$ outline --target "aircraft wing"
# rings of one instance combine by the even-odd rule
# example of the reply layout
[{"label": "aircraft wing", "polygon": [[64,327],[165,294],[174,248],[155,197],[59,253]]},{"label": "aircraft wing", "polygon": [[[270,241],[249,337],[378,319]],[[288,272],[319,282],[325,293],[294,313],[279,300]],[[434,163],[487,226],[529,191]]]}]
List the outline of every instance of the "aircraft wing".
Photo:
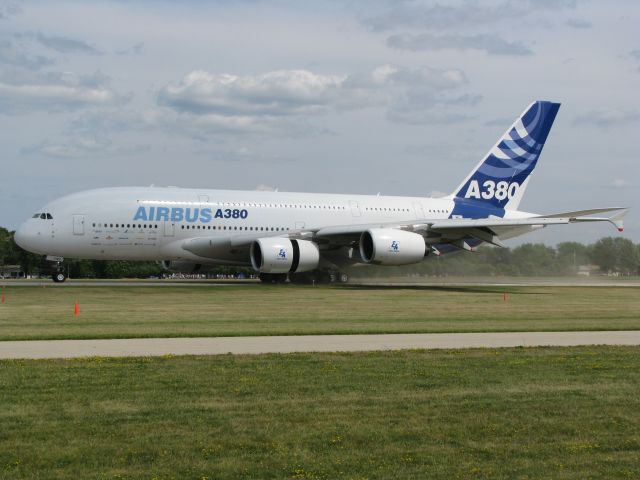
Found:
[{"label": "aircraft wing", "polygon": [[[434,220],[427,219],[408,222],[379,223],[364,225],[340,226],[322,228],[312,233],[312,239],[320,242],[325,241],[344,244],[358,240],[361,233],[371,228],[395,228],[422,234],[428,243],[452,243],[469,250],[463,240],[470,237],[499,246],[503,246],[501,240],[514,237],[535,229],[551,225],[586,222],[597,222],[606,221],[611,223],[622,232],[623,226],[622,219],[629,209],[621,207],[613,207],[578,211],[564,212],[545,215],[535,215],[530,217],[511,219],[492,217],[481,219],[461,219],[455,218]],[[590,215],[615,211],[615,214],[609,217],[595,217]]]},{"label": "aircraft wing", "polygon": [[[597,222],[606,221],[612,223],[621,231],[623,227],[622,219],[627,212],[626,208],[614,207],[579,211],[565,212],[514,219],[495,217],[480,219],[421,219],[404,222],[382,222],[354,225],[322,227],[324,228],[265,234],[266,232],[243,234],[233,237],[198,237],[185,240],[182,247],[186,250],[204,257],[215,258],[233,251],[247,250],[251,243],[258,238],[267,236],[286,237],[313,241],[326,246],[355,246],[364,231],[374,228],[399,229],[424,235],[427,244],[437,244],[450,243],[462,249],[473,250],[465,241],[471,238],[502,247],[502,240],[523,234],[535,229],[551,225],[586,222]],[[617,212],[609,217],[595,217],[590,215],[608,212]]]}]

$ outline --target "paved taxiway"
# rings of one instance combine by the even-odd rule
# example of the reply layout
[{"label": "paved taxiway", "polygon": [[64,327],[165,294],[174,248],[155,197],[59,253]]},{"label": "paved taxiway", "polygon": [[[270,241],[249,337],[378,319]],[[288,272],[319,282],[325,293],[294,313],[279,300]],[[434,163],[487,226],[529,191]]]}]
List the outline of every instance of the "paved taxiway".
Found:
[{"label": "paved taxiway", "polygon": [[139,356],[245,354],[343,351],[347,352],[407,349],[437,349],[522,347],[545,346],[612,345],[640,345],[640,331],[593,331],[589,332],[503,332],[481,333],[412,334],[340,335],[278,336],[181,338],[163,338],[84,340],[18,341],[0,341],[0,359],[71,358],[93,356],[118,357]]},{"label": "paved taxiway", "polygon": [[[640,281],[624,279],[623,280],[574,278],[534,279],[525,277],[521,278],[487,279],[469,279],[463,277],[454,279],[438,279],[438,281],[430,281],[426,279],[420,282],[400,281],[351,281],[347,286],[354,287],[376,287],[413,288],[486,286],[491,287],[640,287]],[[122,280],[70,280],[63,283],[55,283],[47,278],[38,280],[0,280],[0,286],[47,287],[63,288],[68,287],[169,287],[183,286],[198,287],[223,286],[260,286],[260,281],[253,279],[238,280],[226,279],[208,279]]]}]

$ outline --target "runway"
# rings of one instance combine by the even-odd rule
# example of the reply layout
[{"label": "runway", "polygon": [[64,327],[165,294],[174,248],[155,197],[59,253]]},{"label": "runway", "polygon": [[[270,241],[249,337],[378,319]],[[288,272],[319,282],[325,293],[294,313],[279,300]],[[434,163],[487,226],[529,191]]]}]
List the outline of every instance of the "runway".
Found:
[{"label": "runway", "polygon": [[640,331],[583,331],[579,332],[503,332],[481,333],[404,334],[348,335],[270,336],[234,337],[115,339],[91,340],[0,341],[0,359],[24,359],[69,358],[100,356],[105,357],[134,357],[141,356],[251,354],[309,352],[354,352],[411,349],[447,349],[598,345],[640,345]]},{"label": "runway", "polygon": [[[640,281],[624,279],[623,280],[579,278],[530,278],[526,277],[484,278],[473,278],[458,277],[434,280],[425,278],[421,281],[395,280],[386,281],[352,280],[346,286],[371,288],[371,287],[412,288],[421,287],[425,288],[478,286],[493,287],[635,287],[640,287]],[[259,286],[260,282],[255,279],[236,280],[232,279],[161,279],[119,280],[70,279],[63,283],[56,283],[49,279],[14,280],[0,279],[0,286],[11,287],[50,287],[54,288],[77,287],[200,287],[227,286]],[[334,284],[338,287],[346,285],[340,284]]]}]

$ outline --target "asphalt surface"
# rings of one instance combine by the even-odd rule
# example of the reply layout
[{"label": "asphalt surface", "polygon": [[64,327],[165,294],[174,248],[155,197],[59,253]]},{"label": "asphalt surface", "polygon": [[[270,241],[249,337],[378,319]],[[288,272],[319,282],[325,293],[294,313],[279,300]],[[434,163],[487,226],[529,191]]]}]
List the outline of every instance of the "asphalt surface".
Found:
[{"label": "asphalt surface", "polygon": [[234,337],[118,339],[92,340],[10,341],[0,342],[0,359],[74,358],[95,356],[114,357],[181,355],[259,354],[268,353],[319,352],[341,351],[346,352],[410,349],[447,349],[597,345],[640,345],[640,331],[595,331],[591,332],[503,332],[481,333],[410,334],[348,335],[270,336]]}]

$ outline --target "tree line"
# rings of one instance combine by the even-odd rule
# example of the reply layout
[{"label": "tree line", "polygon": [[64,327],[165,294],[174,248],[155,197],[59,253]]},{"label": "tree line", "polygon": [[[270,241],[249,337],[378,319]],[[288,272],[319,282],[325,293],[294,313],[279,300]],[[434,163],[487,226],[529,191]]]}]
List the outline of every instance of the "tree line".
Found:
[{"label": "tree line", "polygon": [[[426,275],[521,276],[553,276],[576,275],[582,265],[596,265],[602,274],[640,275],[640,244],[634,244],[631,240],[620,237],[605,237],[590,245],[574,242],[565,242],[552,247],[541,244],[528,243],[512,248],[503,248],[488,246],[480,247],[476,253],[465,252],[440,256],[401,270],[405,273],[409,271]],[[155,262],[113,261],[91,260],[65,260],[64,264],[65,272],[72,278],[146,278],[152,276],[160,276],[165,273],[161,265]],[[47,266],[42,256],[27,252],[14,243],[12,232],[0,226],[0,265],[19,265],[27,275],[47,274]],[[248,273],[248,269],[227,267],[215,268],[214,273],[227,273],[241,272]],[[363,269],[361,273],[367,275],[374,272],[367,272]],[[389,273],[396,269],[384,269]]]}]

